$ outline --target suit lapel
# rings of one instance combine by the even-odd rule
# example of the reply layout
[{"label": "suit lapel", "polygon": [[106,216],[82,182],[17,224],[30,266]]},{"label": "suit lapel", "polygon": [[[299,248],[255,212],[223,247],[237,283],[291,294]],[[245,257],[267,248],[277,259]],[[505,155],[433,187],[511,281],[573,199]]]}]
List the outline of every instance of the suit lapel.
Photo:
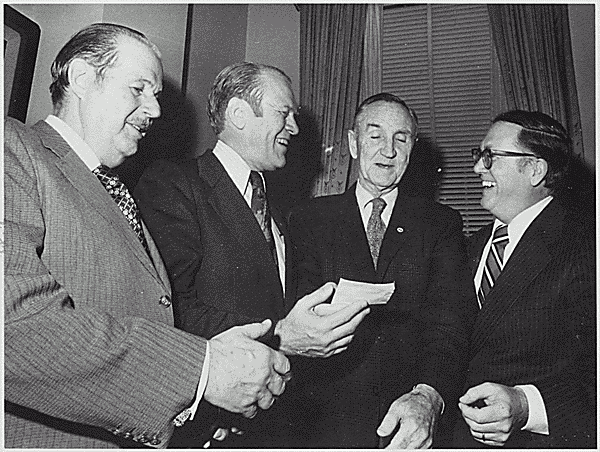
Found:
[{"label": "suit lapel", "polygon": [[[39,135],[43,145],[60,157],[56,164],[58,168],[75,189],[94,209],[102,217],[122,236],[129,247],[130,251],[151,274],[167,288],[168,282],[166,275],[162,276],[158,274],[142,245],[137,238],[117,205],[104,188],[100,182],[91,172],[84,163],[71,148],[53,128],[44,121],[40,121],[33,127]],[[158,258],[159,263],[161,258],[157,255],[152,258]]]},{"label": "suit lapel", "polygon": [[377,276],[379,280],[382,280],[390,264],[397,254],[406,244],[408,239],[414,231],[415,227],[412,220],[414,216],[408,212],[412,201],[399,195],[396,200],[392,214],[383,239],[377,269]]},{"label": "suit lapel", "polygon": [[528,302],[520,296],[546,267],[551,258],[550,248],[554,240],[560,233],[564,218],[564,211],[554,200],[532,223],[519,242],[487,297],[484,308],[479,313],[473,333],[472,342],[475,352],[481,347],[487,337],[493,333],[495,327],[500,324],[501,319],[517,301]]},{"label": "suit lapel", "polygon": [[198,168],[200,177],[208,183],[211,188],[208,201],[222,221],[224,227],[230,231],[232,236],[239,244],[241,248],[240,252],[256,256],[256,261],[265,274],[271,274],[269,279],[279,282],[279,289],[283,298],[283,292],[279,276],[278,270],[274,264],[272,256],[259,225],[243,197],[221,164],[212,152],[207,152],[198,159]]}]

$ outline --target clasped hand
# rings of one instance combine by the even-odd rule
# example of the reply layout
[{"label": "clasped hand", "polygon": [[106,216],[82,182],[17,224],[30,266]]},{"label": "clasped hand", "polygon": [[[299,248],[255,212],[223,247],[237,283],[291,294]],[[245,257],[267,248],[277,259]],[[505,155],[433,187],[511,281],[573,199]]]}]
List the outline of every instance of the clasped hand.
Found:
[{"label": "clasped hand", "polygon": [[319,315],[312,309],[318,305],[325,302],[333,293],[336,287],[335,283],[329,282],[310,294],[307,295],[298,301],[286,317],[278,322],[273,333],[280,338],[280,350],[288,355],[298,355],[313,357],[325,358],[346,350],[353,337],[355,331],[359,324],[370,311],[366,301],[349,305],[329,315]]},{"label": "clasped hand", "polygon": [[240,413],[249,419],[255,416],[258,408],[267,409],[273,404],[275,397],[283,393],[286,383],[291,377],[289,360],[282,354],[255,340],[267,333],[272,322],[268,319],[260,323],[255,323],[231,328],[210,340],[210,358],[208,382],[204,395],[205,400],[217,406],[235,413]]},{"label": "clasped hand", "polygon": [[[513,431],[521,429],[526,424],[529,412],[527,399],[522,389],[494,383],[487,382],[471,388],[459,399],[459,405],[463,418],[470,428],[471,434],[475,440],[487,445],[503,446],[509,438]],[[485,405],[480,407],[473,406],[478,400]]]}]

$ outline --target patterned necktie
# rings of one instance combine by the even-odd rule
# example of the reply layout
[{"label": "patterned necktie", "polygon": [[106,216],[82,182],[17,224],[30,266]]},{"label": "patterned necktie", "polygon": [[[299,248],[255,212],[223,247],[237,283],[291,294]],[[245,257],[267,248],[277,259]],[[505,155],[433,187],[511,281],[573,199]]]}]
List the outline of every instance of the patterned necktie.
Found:
[{"label": "patterned necktie", "polygon": [[257,171],[250,171],[250,183],[253,189],[251,203],[251,208],[262,231],[275,261],[277,264],[277,256],[274,239],[271,228],[271,215],[267,204],[267,200],[262,177]]},{"label": "patterned necktie", "polygon": [[139,209],[127,188],[119,178],[117,174],[103,164],[93,170],[93,172],[98,178],[104,187],[111,196],[118,206],[147,252],[150,255],[148,246],[140,220]]},{"label": "patterned necktie", "polygon": [[382,212],[386,206],[386,202],[381,198],[375,198],[370,201],[373,205],[371,214],[367,226],[367,237],[375,269],[377,265],[382,240],[385,233],[386,227],[382,220],[381,215]]},{"label": "patterned necktie", "polygon": [[504,251],[509,241],[507,225],[503,225],[498,227],[494,232],[490,248],[484,268],[480,288],[478,292],[478,299],[480,307],[482,307],[486,297],[493,286],[504,266]]}]

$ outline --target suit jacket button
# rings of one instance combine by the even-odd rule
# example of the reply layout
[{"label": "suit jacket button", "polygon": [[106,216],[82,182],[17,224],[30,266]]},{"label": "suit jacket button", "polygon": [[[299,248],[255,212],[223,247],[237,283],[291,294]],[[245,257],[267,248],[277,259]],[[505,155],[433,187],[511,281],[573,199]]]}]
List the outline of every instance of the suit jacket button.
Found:
[{"label": "suit jacket button", "polygon": [[161,443],[161,439],[162,435],[160,434],[155,434],[150,441],[150,444],[154,446],[158,445]]},{"label": "suit jacket button", "polygon": [[171,305],[171,300],[169,296],[168,295],[164,295],[160,297],[159,304],[163,305],[165,307],[170,307]]},{"label": "suit jacket button", "polygon": [[144,444],[150,441],[150,440],[147,433],[145,432],[135,438],[133,438],[134,440],[143,444]]}]

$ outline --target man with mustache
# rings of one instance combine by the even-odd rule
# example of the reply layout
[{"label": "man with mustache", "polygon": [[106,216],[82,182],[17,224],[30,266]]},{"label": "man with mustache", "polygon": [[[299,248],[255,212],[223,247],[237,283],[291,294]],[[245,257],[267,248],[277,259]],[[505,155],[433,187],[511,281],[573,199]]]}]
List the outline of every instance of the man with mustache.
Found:
[{"label": "man with mustache", "polygon": [[170,285],[161,257],[127,189],[111,170],[137,151],[139,142],[161,110],[156,96],[162,89],[163,72],[160,51],[142,33],[126,27],[104,23],[90,25],[74,35],[60,51],[53,63],[51,91],[54,113],[31,127],[11,119],[5,120],[5,263],[4,394],[5,398],[4,445],[10,448],[101,448],[166,447],[176,427],[192,416],[204,417],[197,405],[202,398],[224,409],[253,418],[259,407],[266,410],[283,391],[291,368],[286,357],[255,340],[270,330],[270,321],[234,328],[208,340],[174,328]]}]

